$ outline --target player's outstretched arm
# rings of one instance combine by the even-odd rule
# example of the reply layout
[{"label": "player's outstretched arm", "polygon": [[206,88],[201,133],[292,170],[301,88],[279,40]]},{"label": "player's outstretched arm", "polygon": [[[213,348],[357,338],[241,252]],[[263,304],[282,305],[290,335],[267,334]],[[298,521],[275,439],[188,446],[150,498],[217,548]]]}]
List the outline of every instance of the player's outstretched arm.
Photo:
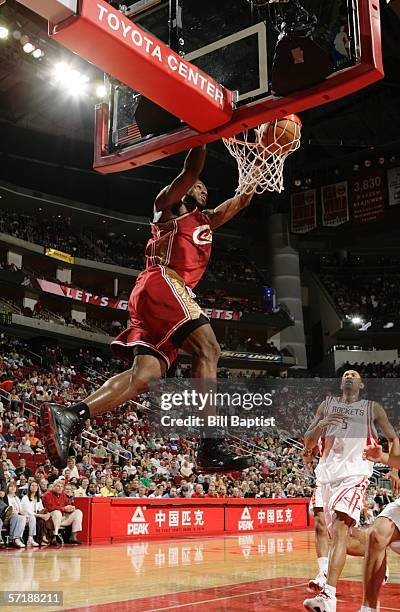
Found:
[{"label": "player's outstretched arm", "polygon": [[219,205],[214,209],[208,209],[204,211],[210,220],[210,225],[212,229],[219,227],[227,222],[242,210],[249,206],[255,191],[254,187],[254,191],[249,194],[245,194],[240,196],[236,196],[227,200]]},{"label": "player's outstretched arm", "polygon": [[169,209],[179,203],[189,190],[197,181],[204,167],[206,156],[206,145],[190,150],[185,160],[182,172],[176,177],[172,183],[164,188],[157,196],[155,202],[155,211],[157,212]]}]

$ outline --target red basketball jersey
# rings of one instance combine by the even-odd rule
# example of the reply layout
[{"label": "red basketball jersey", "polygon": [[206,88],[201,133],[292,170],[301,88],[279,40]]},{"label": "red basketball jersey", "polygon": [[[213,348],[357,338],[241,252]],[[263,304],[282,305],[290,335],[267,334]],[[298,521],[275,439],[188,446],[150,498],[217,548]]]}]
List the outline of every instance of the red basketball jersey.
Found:
[{"label": "red basketball jersey", "polygon": [[168,267],[181,276],[187,286],[193,289],[201,279],[206,269],[211,254],[212,238],[212,232],[208,217],[197,208],[191,212],[163,223],[155,223],[151,225],[152,237],[148,242],[145,252],[147,269],[156,265]]}]

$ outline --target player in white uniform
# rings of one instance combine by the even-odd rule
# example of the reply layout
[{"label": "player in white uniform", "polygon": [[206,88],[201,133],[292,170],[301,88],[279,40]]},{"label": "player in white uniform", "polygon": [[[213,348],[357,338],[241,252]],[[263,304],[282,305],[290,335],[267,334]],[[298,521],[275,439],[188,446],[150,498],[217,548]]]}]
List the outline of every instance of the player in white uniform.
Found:
[{"label": "player in white uniform", "polygon": [[316,470],[316,476],[321,485],[321,493],[327,529],[332,541],[328,565],[327,581],[323,590],[316,597],[304,600],[304,607],[311,612],[336,612],[336,586],[345,563],[347,542],[350,529],[358,524],[366,490],[374,466],[363,459],[363,452],[366,446],[372,445],[376,439],[376,426],[397,450],[399,442],[382,406],[376,403],[360,398],[360,392],[364,387],[360,374],[352,369],[343,373],[341,387],[342,397],[328,397],[319,407],[315,418],[305,435],[305,444],[306,452],[313,453],[320,437],[322,442],[322,456]]},{"label": "player in white uniform", "polygon": [[[388,546],[396,553],[400,554],[400,499],[398,499],[385,507],[378,517],[368,533],[368,545],[365,559],[364,572],[364,586],[363,601],[361,612],[374,612],[378,610],[380,590],[383,582],[383,575],[386,564],[386,554]],[[400,455],[392,448],[390,454],[382,452],[382,446],[373,446],[369,445],[364,451],[364,458],[387,465],[397,470],[400,468]]]},{"label": "player in white uniform", "polygon": [[[311,579],[308,584],[308,591],[314,593],[320,593],[323,589],[327,580],[328,565],[330,544],[325,518],[324,507],[321,490],[323,485],[316,479],[313,493],[309,507],[309,512],[314,516],[315,547],[317,555],[318,572],[315,578]],[[366,549],[368,529],[352,528],[348,536],[346,544],[346,552],[348,556],[364,557]],[[309,454],[306,449],[303,453],[303,461],[312,461],[315,453]],[[320,455],[320,441],[316,450]],[[384,579],[387,581],[388,577],[388,570]]]}]

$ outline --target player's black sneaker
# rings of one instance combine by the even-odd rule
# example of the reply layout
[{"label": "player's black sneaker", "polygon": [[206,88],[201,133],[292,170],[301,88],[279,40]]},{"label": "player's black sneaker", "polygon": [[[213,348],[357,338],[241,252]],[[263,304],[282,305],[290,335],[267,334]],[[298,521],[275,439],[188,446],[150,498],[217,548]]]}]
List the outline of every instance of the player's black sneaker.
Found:
[{"label": "player's black sneaker", "polygon": [[81,422],[78,414],[71,409],[54,404],[44,403],[41,408],[41,425],[44,443],[48,456],[52,463],[58,468],[64,468],[67,462],[69,446],[71,437],[80,430]]},{"label": "player's black sneaker", "polygon": [[239,455],[234,450],[225,447],[222,440],[214,439],[205,439],[200,442],[196,460],[197,462],[197,467],[200,471],[213,472],[225,472],[242,471],[253,466],[255,462],[253,456],[249,455]]}]

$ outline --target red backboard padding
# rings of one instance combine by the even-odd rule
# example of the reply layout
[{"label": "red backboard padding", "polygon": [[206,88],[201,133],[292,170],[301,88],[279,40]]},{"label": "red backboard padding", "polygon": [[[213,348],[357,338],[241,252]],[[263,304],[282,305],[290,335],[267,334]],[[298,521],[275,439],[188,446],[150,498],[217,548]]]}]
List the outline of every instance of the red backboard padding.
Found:
[{"label": "red backboard padding", "polygon": [[160,41],[125,17],[118,11],[102,0],[82,0],[80,14],[57,25],[49,24],[49,35],[55,40],[154,102],[182,120],[199,132],[209,131],[229,121],[232,115],[234,94],[198,68],[185,60]]}]

